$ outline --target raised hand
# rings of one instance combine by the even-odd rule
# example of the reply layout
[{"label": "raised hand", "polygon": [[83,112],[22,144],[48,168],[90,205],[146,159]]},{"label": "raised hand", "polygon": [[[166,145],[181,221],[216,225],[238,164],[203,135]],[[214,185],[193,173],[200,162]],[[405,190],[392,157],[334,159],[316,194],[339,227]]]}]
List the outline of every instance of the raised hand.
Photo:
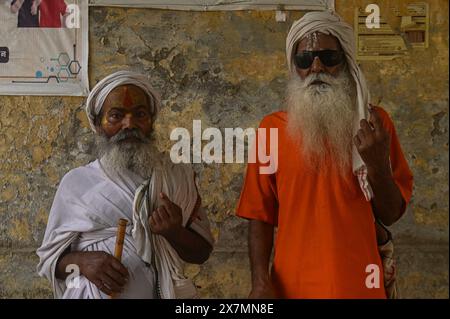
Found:
[{"label": "raised hand", "polygon": [[374,108],[370,108],[370,118],[369,123],[366,119],[360,121],[360,128],[357,134],[354,138],[354,142],[361,157],[368,169],[369,174],[383,175],[387,176],[391,174],[389,158],[390,154],[390,133],[383,127],[380,115]]},{"label": "raised hand", "polygon": [[149,218],[149,222],[150,228],[153,233],[161,235],[167,238],[171,237],[177,234],[183,228],[182,223],[182,212],[181,208],[174,203],[168,198],[166,194],[162,193],[160,195],[161,201],[161,205],[153,211],[152,215]]}]

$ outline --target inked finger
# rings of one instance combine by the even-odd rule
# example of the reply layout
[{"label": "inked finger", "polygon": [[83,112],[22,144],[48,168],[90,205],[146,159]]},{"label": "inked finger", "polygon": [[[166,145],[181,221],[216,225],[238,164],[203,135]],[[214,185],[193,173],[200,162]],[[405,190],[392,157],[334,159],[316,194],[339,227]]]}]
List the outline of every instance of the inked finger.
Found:
[{"label": "inked finger", "polygon": [[358,135],[357,134],[354,138],[354,143],[358,149],[359,149],[362,143]]},{"label": "inked finger", "polygon": [[377,132],[381,132],[383,129],[383,127],[381,117],[379,113],[376,109],[373,108],[370,112],[370,118],[369,120],[370,122],[373,126],[375,131]]},{"label": "inked finger", "polygon": [[361,129],[364,133],[365,135],[369,135],[373,133],[372,129],[368,121],[364,119],[360,121],[360,125]]},{"label": "inked finger", "polygon": [[362,145],[363,144],[364,144],[366,137],[366,136],[363,130],[361,129],[359,129],[357,133],[357,137],[358,137]]}]

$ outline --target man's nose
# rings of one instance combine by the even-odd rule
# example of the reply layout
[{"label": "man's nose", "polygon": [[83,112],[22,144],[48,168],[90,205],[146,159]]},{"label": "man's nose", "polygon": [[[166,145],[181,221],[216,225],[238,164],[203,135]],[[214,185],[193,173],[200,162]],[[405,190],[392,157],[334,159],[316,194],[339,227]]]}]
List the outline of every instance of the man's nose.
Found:
[{"label": "man's nose", "polygon": [[131,129],[136,128],[135,120],[131,114],[128,114],[123,118],[122,123],[122,129]]},{"label": "man's nose", "polygon": [[321,61],[319,57],[317,56],[316,56],[313,61],[311,68],[311,72],[314,73],[319,73],[324,72],[324,66]]}]

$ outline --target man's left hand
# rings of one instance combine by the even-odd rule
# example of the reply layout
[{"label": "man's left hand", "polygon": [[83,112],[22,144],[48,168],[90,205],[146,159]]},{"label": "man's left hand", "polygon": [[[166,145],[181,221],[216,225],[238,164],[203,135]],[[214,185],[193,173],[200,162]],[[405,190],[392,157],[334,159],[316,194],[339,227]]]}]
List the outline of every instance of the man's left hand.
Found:
[{"label": "man's left hand", "polygon": [[390,133],[383,127],[380,115],[373,106],[370,110],[370,116],[369,123],[366,119],[360,121],[360,128],[357,134],[354,138],[354,142],[360,155],[367,167],[369,174],[374,174],[388,176],[391,174],[390,163],[389,159],[390,153]]},{"label": "man's left hand", "polygon": [[149,224],[152,232],[164,236],[167,240],[167,238],[176,234],[182,229],[182,212],[181,208],[174,203],[168,198],[166,194],[162,193],[161,192],[160,197],[162,205],[159,206],[152,214],[149,219]]}]

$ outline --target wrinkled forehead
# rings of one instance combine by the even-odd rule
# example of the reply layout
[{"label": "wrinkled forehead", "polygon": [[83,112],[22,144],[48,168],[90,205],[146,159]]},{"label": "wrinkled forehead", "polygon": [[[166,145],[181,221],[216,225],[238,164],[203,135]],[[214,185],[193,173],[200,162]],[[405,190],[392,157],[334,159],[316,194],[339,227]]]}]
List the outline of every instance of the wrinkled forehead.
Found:
[{"label": "wrinkled forehead", "polygon": [[306,35],[299,40],[296,45],[297,47],[296,52],[303,51],[310,51],[331,50],[341,50],[341,46],[339,40],[335,36],[322,33],[318,32],[314,32]]},{"label": "wrinkled forehead", "polygon": [[150,106],[149,100],[149,96],[145,92],[143,89],[138,86],[130,84],[122,85],[116,87],[110,92],[105,100],[104,106],[106,105],[114,107],[115,106],[128,107],[145,105],[143,106]]}]

